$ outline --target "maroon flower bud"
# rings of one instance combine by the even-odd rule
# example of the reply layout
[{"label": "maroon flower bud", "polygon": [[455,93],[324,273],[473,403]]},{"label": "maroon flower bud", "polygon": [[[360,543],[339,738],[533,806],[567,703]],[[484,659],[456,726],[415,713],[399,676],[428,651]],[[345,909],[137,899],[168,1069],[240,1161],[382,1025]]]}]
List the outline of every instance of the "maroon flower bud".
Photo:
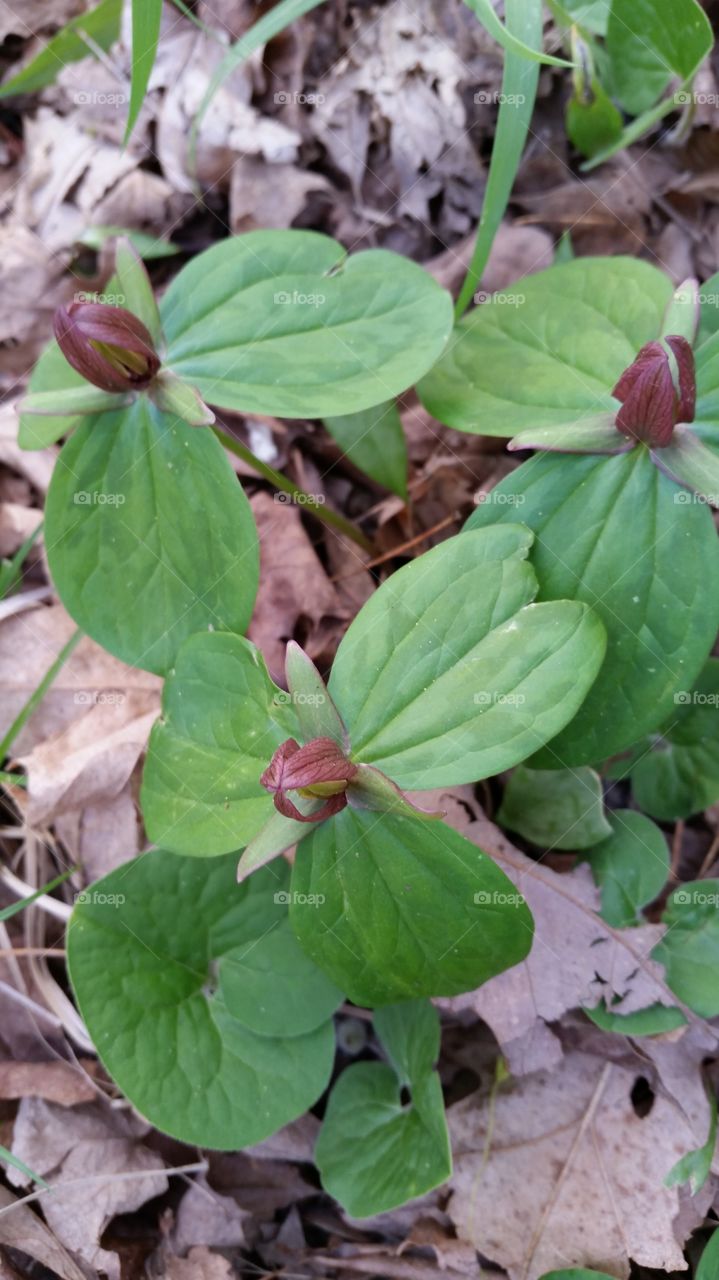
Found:
[{"label": "maroon flower bud", "polygon": [[152,381],[161,366],[150,334],[140,319],[126,309],[101,303],[77,302],[57,310],[54,317],[55,338],[68,363],[89,382],[107,392],[122,392],[145,389]]},{"label": "maroon flower bud", "polygon": [[651,342],[642,347],[634,361],[623,373],[613,390],[613,395],[623,403],[614,422],[621,433],[656,447],[664,447],[670,444],[674,428],[679,423],[691,422],[694,418],[696,393],[695,386],[694,356],[690,345],[682,336],[670,335],[665,340],[673,355],[676,366],[676,376],[667,352],[659,341]]},{"label": "maroon flower bud", "polygon": [[[275,752],[269,765],[260,778],[261,785],[273,794],[275,807],[283,815],[302,822],[319,822],[337,813],[346,806],[346,788],[358,772],[357,766],[348,760],[337,743],[329,738],[316,738],[301,747],[294,739],[288,739]],[[287,796],[287,791],[296,790],[302,797],[312,799],[327,799],[327,803],[309,815],[303,814]]]}]

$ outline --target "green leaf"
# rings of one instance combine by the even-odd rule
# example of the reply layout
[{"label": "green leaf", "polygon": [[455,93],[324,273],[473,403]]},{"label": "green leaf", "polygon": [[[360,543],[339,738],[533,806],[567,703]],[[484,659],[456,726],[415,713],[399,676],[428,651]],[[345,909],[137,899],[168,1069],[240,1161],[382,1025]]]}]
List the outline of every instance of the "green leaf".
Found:
[{"label": "green leaf", "polygon": [[[230,1151],[257,1142],[305,1112],[325,1090],[333,1063],[334,1037],[330,1021],[307,1034],[288,1037],[256,1035],[229,1013],[218,986],[218,971],[228,954],[279,927],[286,918],[284,883],[273,870],[262,871],[243,887],[235,884],[235,860],[232,856],[206,864],[158,850],[123,865],[88,889],[72,914],[67,940],[70,975],[79,1009],[105,1067],[138,1111],[161,1130],[187,1143]],[[304,999],[299,978],[294,992],[298,1004]]]},{"label": "green leaf", "polygon": [[503,29],[489,0],[466,0],[479,17],[493,24],[502,36],[514,43],[514,48],[506,48],[498,116],[481,216],[471,262],[455,307],[455,317],[461,317],[481,281],[496,233],[506,210],[526,142],[536,97],[541,53],[534,52],[534,60],[525,55],[526,49],[541,50],[543,30],[542,0],[507,0],[505,8],[507,26]]},{"label": "green leaf", "polygon": [[53,391],[32,392],[22,400],[19,407],[22,414],[35,416],[57,418],[59,412],[69,417],[84,416],[129,407],[133,401],[132,394],[111,394],[85,382],[81,386]]},{"label": "green leaf", "polygon": [[613,454],[627,451],[632,445],[617,429],[614,412],[604,412],[599,414],[588,416],[575,423],[564,423],[554,426],[537,427],[520,433],[512,439],[507,447],[511,451],[534,449],[567,453]]},{"label": "green leaf", "polygon": [[713,644],[719,624],[719,548],[709,508],[676,500],[682,492],[653,465],[644,446],[617,457],[535,456],[498,485],[470,519],[468,528],[520,518],[537,533],[531,559],[540,584],[539,599],[578,599],[589,605],[605,626],[609,642],[604,665],[574,721],[530,763],[540,768],[595,764],[635,743],[640,734],[651,731],[672,711],[676,691],[690,688]]},{"label": "green leaf", "polygon": [[392,400],[360,412],[323,420],[325,427],[340,446],[344,454],[362,471],[379,484],[405,498],[407,494],[407,446],[397,404]]},{"label": "green leaf", "polygon": [[[88,384],[67,362],[56,342],[52,341],[43,351],[31,375],[28,386],[28,394],[49,394],[54,392],[79,391],[83,393]],[[21,402],[19,419],[18,442],[23,450],[36,450],[46,448],[76,428],[83,419],[80,415],[38,415],[27,412]]]},{"label": "green leaf", "polygon": [[663,917],[668,929],[652,953],[652,958],[665,966],[667,984],[680,1000],[705,1019],[719,1015],[719,986],[716,975],[719,964],[719,879],[706,879],[684,884],[670,895]]},{"label": "green leaf", "polygon": [[162,719],[152,729],[143,781],[142,807],[150,839],[181,854],[203,857],[235,851],[248,843],[274,813],[272,797],[260,785],[259,778],[279,744],[299,732],[290,697],[273,684],[259,651],[248,641],[236,635],[206,634],[193,636],[182,646],[164,686]]},{"label": "green leaf", "polygon": [[[226,952],[219,962],[219,988],[228,1012],[250,1030],[259,1036],[292,1037],[312,1032],[330,1019],[343,1000],[343,994],[312,961],[299,945],[286,919],[285,920],[269,932]],[[279,895],[289,902],[289,894]]]},{"label": "green leaf", "polygon": [[664,1185],[671,1187],[676,1185],[689,1184],[689,1192],[693,1196],[703,1187],[709,1175],[716,1148],[718,1114],[717,1099],[713,1090],[706,1090],[710,1109],[710,1124],[706,1142],[699,1148],[684,1155],[670,1170],[664,1180]]},{"label": "green leaf", "polygon": [[[452,1174],[451,1154],[439,1076],[431,1069],[439,1049],[439,1018],[432,1006],[423,1002],[408,1002],[380,1009],[375,1017],[375,1027],[392,1064],[362,1062],[349,1066],[341,1075],[332,1092],[314,1154],[326,1190],[337,1199],[349,1215],[358,1219],[390,1210],[439,1186]],[[409,1088],[412,1100],[403,1104],[400,1086]]]},{"label": "green leaf", "polygon": [[611,4],[611,0],[564,0],[561,5],[549,0],[550,11],[558,11],[563,10],[568,21],[575,23],[586,31],[595,34],[604,36],[606,32]]},{"label": "green leaf", "polygon": [[544,743],[575,714],[597,673],[604,654],[604,631],[590,612],[571,603],[528,605],[535,593],[534,577],[525,560],[532,540],[522,525],[503,525],[448,540],[397,572],[376,591],[357,616],[340,645],[328,686],[350,734],[353,760],[376,765],[403,789],[423,789],[478,780],[516,764]]},{"label": "green leaf", "polygon": [[35,529],[31,532],[11,558],[1,558],[0,563],[0,601],[9,595],[19,583],[22,575],[22,566],[29,552],[42,531],[43,523],[41,519]]},{"label": "green leaf", "polygon": [[328,417],[366,409],[406,389],[436,361],[449,337],[452,323],[451,298],[421,266],[388,251],[369,250],[347,258],[343,247],[327,236],[305,231],[258,231],[225,240],[193,259],[174,279],[162,301],[161,313],[168,346],[166,365],[197,388],[204,401],[230,409],[291,417]]},{"label": "green leaf", "polygon": [[689,80],[712,47],[713,41],[711,26],[700,5],[694,0],[663,0],[660,9],[653,0],[612,0],[606,38],[612,92],[626,111],[635,116],[651,109],[674,76],[685,82]]},{"label": "green leaf", "polygon": [[132,0],[132,65],[130,101],[124,141],[128,142],[144,102],[150,77],[155,60],[162,15],[162,0]]},{"label": "green leaf", "polygon": [[647,1035],[659,1035],[675,1029],[680,1026],[685,1025],[687,1020],[678,1008],[657,1003],[631,1014],[617,1014],[608,1009],[603,1001],[593,1009],[584,1008],[584,1012],[591,1021],[602,1030],[628,1036],[632,1038]]},{"label": "green leaf", "polygon": [[718,1280],[719,1276],[719,1229],[715,1229],[704,1248],[695,1275],[696,1280]]},{"label": "green leaf", "polygon": [[587,90],[586,97],[574,95],[567,104],[566,119],[567,135],[575,147],[585,156],[590,158],[602,149],[608,147],[621,135],[623,123],[621,114],[601,85],[599,79],[595,76]]},{"label": "green leaf", "polygon": [[[516,37],[500,21],[490,0],[465,0],[468,6],[475,14],[487,31],[507,53],[516,55],[529,61],[557,66],[571,66],[572,64],[565,59],[555,57],[532,47]],[[528,7],[525,0],[525,8]]]},{"label": "green leaf", "polygon": [[653,459],[670,477],[693,492],[686,491],[675,498],[677,502],[692,503],[699,496],[701,500],[719,508],[719,456],[716,451],[703,442],[693,430],[686,426],[676,426],[670,446],[653,451]]},{"label": "green leaf", "polygon": [[250,619],[258,582],[258,552],[256,532],[249,504],[217,440],[210,432],[193,429],[156,411],[144,395],[128,410],[85,420],[63,447],[52,477],[46,508],[46,542],[52,576],[65,606],[85,632],[106,649],[129,664],[164,673],[172,663],[181,642],[196,631],[209,629],[243,631]]},{"label": "green leaf", "polygon": [[[0,86],[0,97],[36,92],[45,87],[54,83],[59,73],[67,64],[92,56],[91,42],[106,52],[119,37],[122,0],[104,0],[97,7],[70,20],[27,65]],[[81,94],[76,96],[79,102],[92,100]],[[83,39],[82,32],[90,37],[90,41]]]},{"label": "green leaf", "polygon": [[455,429],[487,435],[511,436],[528,429],[570,423],[618,407],[610,392],[623,371],[633,360],[640,347],[660,334],[664,313],[674,291],[671,280],[646,262],[620,256],[613,258],[578,258],[519,281],[511,290],[499,292],[460,321],[445,352],[417,388],[421,400],[433,416]]},{"label": "green leaf", "polygon": [[699,289],[700,315],[700,324],[697,339],[697,346],[699,350],[695,353],[698,361],[701,347],[709,338],[719,330],[719,272],[707,280]]},{"label": "green leaf", "polygon": [[632,792],[636,803],[646,812],[659,821],[672,821],[699,813],[719,800],[719,660],[712,658],[707,663],[695,687],[681,690],[675,694],[673,707],[669,717],[659,733],[644,743],[631,767]]},{"label": "green leaf", "polygon": [[139,253],[128,237],[120,237],[115,246],[115,272],[120,291],[125,297],[124,306],[141,320],[150,334],[156,346],[160,347],[162,340],[162,331],[158,307],[148,272]]},{"label": "green leaf", "polygon": [[286,677],[292,703],[296,713],[303,741],[307,742],[313,738],[324,737],[332,739],[345,749],[347,744],[345,730],[336,708],[317,669],[308,656],[295,641],[290,641],[287,646],[285,664]]},{"label": "green leaf", "polygon": [[372,1006],[421,996],[454,994],[476,988],[487,979],[521,961],[530,950],[533,922],[522,896],[488,856],[445,824],[348,809],[312,829],[298,847],[292,875],[290,918],[299,942],[311,957],[355,1003]]},{"label": "green leaf", "polygon": [[625,809],[611,812],[607,815],[612,829],[611,835],[591,850],[587,857],[596,881],[602,890],[602,917],[615,928],[623,928],[640,923],[639,915],[641,908],[658,896],[666,883],[669,873],[669,854],[665,838],[661,830],[644,814]]},{"label": "green leaf", "polygon": [[80,245],[96,250],[101,249],[108,240],[119,238],[127,238],[141,257],[148,260],[173,256],[180,252],[180,247],[172,242],[152,235],[131,229],[110,225],[112,226],[92,226],[85,229],[77,240]]},{"label": "green leaf", "polygon": [[604,812],[602,784],[598,775],[590,768],[547,771],[530,769],[520,766],[511,773],[496,820],[543,849],[559,849],[578,850],[591,847],[611,835],[612,829]]}]

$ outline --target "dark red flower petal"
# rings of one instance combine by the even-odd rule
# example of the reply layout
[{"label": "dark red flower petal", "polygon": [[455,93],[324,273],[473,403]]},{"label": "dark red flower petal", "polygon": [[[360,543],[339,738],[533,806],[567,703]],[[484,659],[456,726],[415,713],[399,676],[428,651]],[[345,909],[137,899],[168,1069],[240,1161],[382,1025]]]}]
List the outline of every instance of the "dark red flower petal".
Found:
[{"label": "dark red flower petal", "polygon": [[125,392],[129,390],[141,390],[148,386],[160,368],[160,362],[150,334],[140,319],[126,309],[100,303],[76,302],[57,310],[54,317],[55,338],[68,363],[89,382],[108,392]]}]

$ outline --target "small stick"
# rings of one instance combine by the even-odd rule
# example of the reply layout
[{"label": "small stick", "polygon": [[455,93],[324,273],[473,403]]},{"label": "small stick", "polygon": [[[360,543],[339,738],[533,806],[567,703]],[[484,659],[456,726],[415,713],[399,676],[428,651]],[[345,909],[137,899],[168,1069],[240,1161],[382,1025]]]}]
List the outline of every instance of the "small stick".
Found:
[{"label": "small stick", "polygon": [[444,518],[428,530],[424,531],[413,538],[397,546],[380,556],[363,564],[360,568],[345,574],[335,576],[329,579],[333,583],[343,581],[364,571],[380,565],[412,548],[455,522],[457,518],[456,512]]}]

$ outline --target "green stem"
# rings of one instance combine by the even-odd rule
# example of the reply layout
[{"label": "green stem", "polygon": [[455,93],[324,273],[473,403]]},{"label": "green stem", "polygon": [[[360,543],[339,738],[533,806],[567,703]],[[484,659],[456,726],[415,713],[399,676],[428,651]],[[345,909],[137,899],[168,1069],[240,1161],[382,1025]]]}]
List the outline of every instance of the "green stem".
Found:
[{"label": "green stem", "polygon": [[338,530],[348,537],[368,553],[373,551],[372,543],[352,522],[323,504],[297,486],[283,474],[262,461],[244,444],[222,428],[215,425],[212,429],[223,446],[250,466],[278,489],[296,499],[300,505],[322,522]]},{"label": "green stem", "polygon": [[81,638],[83,633],[78,629],[71,637],[21,710],[0,742],[0,762],[6,758],[13,743],[54,681]]}]

